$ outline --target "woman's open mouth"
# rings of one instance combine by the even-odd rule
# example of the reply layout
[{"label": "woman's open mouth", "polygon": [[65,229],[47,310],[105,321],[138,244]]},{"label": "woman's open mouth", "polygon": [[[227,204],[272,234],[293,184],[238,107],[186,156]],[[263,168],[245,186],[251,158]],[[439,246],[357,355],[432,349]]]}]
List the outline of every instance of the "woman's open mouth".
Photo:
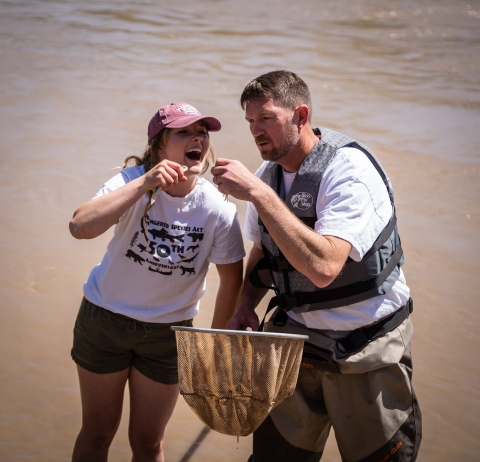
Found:
[{"label": "woman's open mouth", "polygon": [[185,154],[188,159],[196,161],[200,161],[201,160],[202,152],[200,148],[192,148],[187,151],[186,152]]}]

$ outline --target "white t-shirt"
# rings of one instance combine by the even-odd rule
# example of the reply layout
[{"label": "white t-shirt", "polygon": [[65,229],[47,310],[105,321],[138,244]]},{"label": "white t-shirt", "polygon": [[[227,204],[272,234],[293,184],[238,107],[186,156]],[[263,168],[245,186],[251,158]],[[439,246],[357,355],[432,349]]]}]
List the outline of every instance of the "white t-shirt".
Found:
[{"label": "white t-shirt", "polygon": [[[322,235],[329,235],[341,238],[351,243],[352,247],[349,257],[358,262],[372,246],[380,233],[388,223],[392,214],[392,208],[387,190],[382,179],[366,155],[356,148],[340,148],[325,171],[319,189],[316,207],[317,220],[315,224],[315,231]],[[397,310],[409,300],[410,292],[401,269],[400,276],[389,292],[362,302],[342,307],[299,314],[289,311],[287,315],[310,328],[334,330],[350,330],[373,323]],[[254,242],[260,242],[260,232],[258,224],[258,214],[253,204],[248,203],[246,221],[244,228],[245,235]],[[284,187],[287,195],[294,180],[296,173],[283,172]],[[267,164],[263,163],[255,175],[260,176]]]},{"label": "white t-shirt", "polygon": [[[225,200],[215,187],[203,178],[199,178],[194,189],[186,197],[173,197],[164,192],[160,192],[153,206],[149,211],[146,229],[147,239],[142,231],[141,222],[148,199],[146,193],[119,220],[102,262],[94,267],[84,287],[84,295],[91,302],[114,312],[145,322],[169,323],[192,318],[198,313],[200,299],[205,291],[205,279],[210,262],[216,264],[228,264],[241,260],[245,255],[241,232],[234,204]],[[123,170],[105,184],[95,197],[109,193],[144,174],[144,166],[135,166]]]}]

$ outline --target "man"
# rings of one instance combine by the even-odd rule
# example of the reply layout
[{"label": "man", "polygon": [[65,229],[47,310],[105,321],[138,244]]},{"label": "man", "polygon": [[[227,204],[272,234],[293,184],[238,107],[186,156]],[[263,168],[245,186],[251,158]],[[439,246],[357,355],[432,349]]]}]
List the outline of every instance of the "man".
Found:
[{"label": "man", "polygon": [[[276,295],[270,302],[269,309],[278,307],[263,330],[308,335],[295,393],[277,406],[254,433],[252,462],[310,462],[320,460],[332,425],[343,461],[416,461],[421,438],[421,415],[411,383],[412,369],[410,346],[412,327],[409,315],[413,307],[402,270],[403,256],[397,229],[391,184],[378,161],[366,146],[344,135],[325,128],[311,128],[312,107],[308,87],[296,74],[286,71],[275,71],[262,75],[248,84],[241,95],[241,106],[264,162],[255,176],[236,160],[219,159],[211,172],[221,192],[249,202],[244,232],[254,243],[247,265],[247,278],[234,316],[227,327],[231,329],[259,328],[259,320],[254,310],[273,282]],[[259,275],[269,269],[269,280]]]}]

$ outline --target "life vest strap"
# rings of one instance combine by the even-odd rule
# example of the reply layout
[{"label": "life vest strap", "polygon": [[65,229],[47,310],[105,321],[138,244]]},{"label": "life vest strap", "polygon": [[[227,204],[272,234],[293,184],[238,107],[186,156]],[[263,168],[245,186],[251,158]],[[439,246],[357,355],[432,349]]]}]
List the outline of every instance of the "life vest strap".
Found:
[{"label": "life vest strap", "polygon": [[[295,307],[304,305],[343,299],[366,292],[370,290],[375,289],[382,285],[395,268],[399,263],[403,255],[403,251],[400,244],[391,257],[388,263],[382,271],[377,275],[371,278],[344,286],[332,289],[321,290],[308,292],[296,292],[290,295],[282,294],[278,294],[271,299],[269,306],[273,304],[272,308],[278,306],[283,310],[288,311]],[[323,309],[331,309],[330,308],[314,308],[307,311],[315,311]]]},{"label": "life vest strap", "polygon": [[393,206],[392,215],[389,222],[379,235],[374,243],[370,249],[366,253],[361,260],[366,260],[381,248],[384,244],[390,237],[394,231],[397,221],[395,209]]},{"label": "life vest strap", "polygon": [[[288,272],[296,270],[288,261],[285,257],[281,256],[278,257],[272,256],[261,258],[249,274],[249,279],[253,286],[259,288],[275,289],[273,286],[267,286],[262,282],[258,272],[267,269],[274,272]],[[393,207],[392,217],[389,222],[381,232],[372,246],[361,259],[366,260],[379,250],[382,246],[390,237],[394,231],[397,221],[395,207]],[[330,293],[333,294],[332,290],[337,290],[337,294],[341,295],[345,293],[345,287],[347,287],[351,290],[355,291],[355,285],[361,288],[364,284],[366,285],[375,278],[355,283],[341,288],[322,291],[325,297],[318,301],[330,301],[334,299]],[[353,263],[355,261],[349,257],[345,264]],[[340,298],[345,298],[358,293],[354,293],[349,293]],[[392,256],[390,261],[396,257],[399,246]],[[397,261],[399,262],[404,253],[400,250],[401,254]],[[366,289],[367,290],[378,287],[380,284]],[[376,278],[380,277],[384,272],[384,269]],[[391,266],[389,261],[387,267]],[[304,222],[309,220],[304,218]],[[360,290],[359,293],[366,291]],[[395,264],[392,269],[396,266]]]},{"label": "life vest strap", "polygon": [[285,296],[277,295],[270,300],[269,304],[262,320],[259,326],[258,331],[263,331],[263,328],[267,314],[282,303],[281,309],[278,312],[275,318],[274,323],[275,325],[284,326],[288,318],[287,311],[289,311],[292,307],[296,306],[297,301],[295,296],[283,295]]},{"label": "life vest strap", "polygon": [[274,287],[265,285],[262,281],[259,274],[259,270],[267,270],[275,272],[287,272],[295,270],[291,264],[290,264],[286,258],[282,256],[278,257],[270,256],[272,257],[265,257],[260,259],[249,274],[249,280],[251,284],[255,287],[259,288],[263,288],[274,289]]}]

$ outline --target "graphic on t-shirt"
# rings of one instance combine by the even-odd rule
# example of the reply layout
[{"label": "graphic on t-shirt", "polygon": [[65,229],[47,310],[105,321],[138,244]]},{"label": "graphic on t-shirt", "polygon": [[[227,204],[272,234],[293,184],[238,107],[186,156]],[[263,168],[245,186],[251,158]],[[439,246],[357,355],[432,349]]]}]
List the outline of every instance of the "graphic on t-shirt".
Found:
[{"label": "graphic on t-shirt", "polygon": [[130,249],[128,249],[126,254],[126,258],[127,257],[134,260],[135,263],[140,263],[138,264],[142,265],[142,262],[146,260],[134,252]]},{"label": "graphic on t-shirt", "polygon": [[203,233],[199,233],[191,232],[193,233],[188,233],[187,236],[191,237],[194,243],[195,242],[198,240],[202,242],[204,234]]},{"label": "graphic on t-shirt", "polygon": [[150,266],[149,266],[148,270],[154,272],[164,275],[169,275],[173,274],[173,271],[169,271],[165,272],[157,269]]},{"label": "graphic on t-shirt", "polygon": [[146,241],[145,243],[138,242],[140,232],[136,231],[133,235],[130,241],[130,247],[135,247],[139,252],[148,255],[143,257],[134,252],[132,249],[127,249],[126,257],[141,265],[145,261],[148,265],[148,271],[160,274],[164,276],[170,276],[176,271],[180,270],[180,275],[188,276],[197,274],[194,266],[186,266],[193,262],[199,254],[202,241],[204,237],[203,228],[199,227],[188,226],[188,224],[172,224],[161,221],[151,219],[147,213],[145,220],[142,219],[140,223],[140,229]]},{"label": "graphic on t-shirt", "polygon": [[146,247],[142,244],[138,243],[140,244],[137,244],[137,246],[140,250],[140,254],[141,253],[148,250],[147,247]]},{"label": "graphic on t-shirt", "polygon": [[162,228],[159,232],[159,230],[153,228],[153,229],[148,228],[148,233],[150,233],[155,240],[157,237],[162,239],[163,242],[167,239],[171,241],[170,242],[174,243],[176,239],[177,240],[183,243],[185,234],[179,235],[172,235],[167,232],[165,228]]},{"label": "graphic on t-shirt", "polygon": [[198,255],[198,253],[196,254],[194,254],[193,257],[186,259],[181,260],[181,262],[187,263],[191,263]]},{"label": "graphic on t-shirt", "polygon": [[133,246],[136,242],[137,241],[139,232],[137,231],[133,236],[130,243],[130,247],[134,247]]},{"label": "graphic on t-shirt", "polygon": [[180,274],[185,275],[187,273],[189,274],[187,275],[194,274],[195,274],[195,270],[194,268],[190,268],[182,266],[178,267],[182,270],[182,273]]},{"label": "graphic on t-shirt", "polygon": [[168,258],[168,257],[171,253],[170,247],[166,245],[162,245],[162,244],[155,246],[155,243],[150,242],[151,253],[155,258],[161,257],[159,258]]}]

